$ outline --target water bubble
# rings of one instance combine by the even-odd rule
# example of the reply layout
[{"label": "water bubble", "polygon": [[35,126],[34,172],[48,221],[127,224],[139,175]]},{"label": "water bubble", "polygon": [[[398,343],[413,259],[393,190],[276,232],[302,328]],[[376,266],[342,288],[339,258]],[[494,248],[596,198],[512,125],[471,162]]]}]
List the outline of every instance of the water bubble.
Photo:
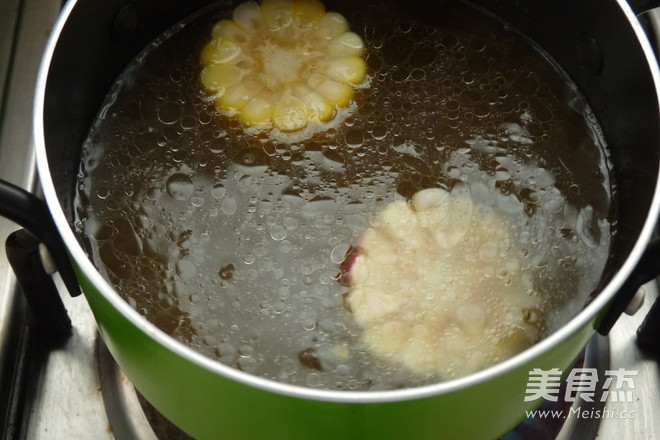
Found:
[{"label": "water bubble", "polygon": [[553,188],[549,193],[549,198],[543,203],[543,207],[547,212],[552,213],[557,213],[561,212],[564,208],[565,204],[565,199],[557,189]]},{"label": "water bubble", "polygon": [[427,75],[426,71],[420,68],[416,68],[411,71],[410,76],[411,79],[416,81],[420,81],[425,79]]},{"label": "water bubble", "polygon": [[257,202],[257,212],[262,215],[268,214],[269,213],[274,209],[274,205],[271,201],[267,200],[261,200]]},{"label": "water bubble", "polygon": [[253,248],[253,252],[256,256],[261,257],[262,257],[268,254],[269,247],[264,242],[260,242],[256,244],[255,244]]},{"label": "water bubble", "polygon": [[372,135],[375,140],[381,140],[385,138],[387,136],[388,132],[387,127],[380,125],[379,126],[375,126],[372,131]]},{"label": "water bubble", "polygon": [[138,217],[138,224],[139,228],[146,229],[150,227],[151,223],[150,219],[146,215],[140,214]]},{"label": "water bubble", "polygon": [[357,148],[361,147],[364,141],[363,132],[356,130],[351,130],[346,133],[345,137],[345,141],[347,145],[351,148]]},{"label": "water bubble", "polygon": [[217,136],[210,142],[209,146],[209,150],[213,153],[217,153],[216,154],[224,152],[226,150],[228,142],[224,136]]},{"label": "water bubble", "polygon": [[479,118],[485,118],[489,116],[491,112],[491,107],[490,103],[487,103],[483,102],[474,106],[474,115],[478,117]]},{"label": "water bubble", "polygon": [[287,308],[286,304],[282,301],[278,301],[273,305],[272,309],[275,314],[281,314],[285,312]]},{"label": "water bubble", "polygon": [[308,374],[306,381],[307,386],[312,387],[319,387],[322,383],[322,376],[318,373],[313,372],[313,373]]},{"label": "water bubble", "polygon": [[496,199],[498,207],[505,212],[510,213],[518,213],[522,211],[523,207],[519,200],[514,194],[510,194],[506,195],[501,193],[497,193]]},{"label": "water bubble", "polygon": [[245,372],[251,373],[257,370],[258,365],[258,361],[252,356],[241,356],[238,360],[238,365],[239,369]]},{"label": "water bubble", "polygon": [[197,119],[191,115],[187,115],[182,118],[180,122],[181,127],[185,130],[189,130],[193,128],[197,125]]},{"label": "water bubble", "polygon": [[338,207],[337,203],[335,199],[323,196],[317,196],[302,206],[300,210],[303,215],[310,217],[315,217],[320,216],[327,213],[336,211]]},{"label": "water bubble", "polygon": [[179,277],[184,280],[189,280],[193,279],[197,272],[196,266],[192,261],[186,260],[179,260],[176,264],[176,272]]},{"label": "water bubble", "polygon": [[508,170],[504,169],[500,169],[495,172],[495,179],[498,181],[505,181],[511,179],[511,174]]},{"label": "water bubble", "polygon": [[194,191],[193,183],[191,177],[188,175],[180,173],[175,173],[168,178],[166,184],[166,189],[169,196],[176,200],[186,200],[191,197]]},{"label": "water bubble", "polygon": [[352,368],[349,366],[345,364],[341,364],[337,366],[335,370],[338,375],[343,376],[348,376],[352,373]]},{"label": "water bubble", "polygon": [[419,68],[431,65],[435,60],[437,53],[435,49],[431,45],[425,44],[417,44],[414,49],[410,55],[409,60],[409,64],[413,67]]},{"label": "water bubble", "polygon": [[305,200],[296,190],[292,188],[288,188],[283,191],[281,196],[282,200],[291,205],[296,206],[301,206],[305,204]]},{"label": "water bubble", "polygon": [[497,242],[486,242],[479,247],[478,252],[479,258],[484,261],[493,261],[497,258],[498,254],[498,250],[499,250]]},{"label": "water bubble", "polygon": [[212,116],[208,113],[200,113],[198,116],[198,122],[203,125],[207,125],[208,124],[213,120]]},{"label": "water bubble", "polygon": [[298,222],[295,218],[291,217],[288,217],[284,219],[283,223],[286,230],[291,231],[295,231],[298,227]]},{"label": "water bubble", "polygon": [[105,187],[101,187],[96,190],[96,194],[98,198],[103,200],[107,198],[108,197],[110,193],[109,189]]},{"label": "water bubble", "polygon": [[346,243],[341,243],[333,248],[331,252],[331,259],[333,263],[338,264],[342,263],[345,259],[348,252],[350,248],[350,245]]},{"label": "water bubble", "polygon": [[324,332],[327,333],[332,333],[336,332],[337,328],[336,324],[335,323],[332,319],[328,318],[322,318],[318,323],[319,328]]},{"label": "water bubble", "polygon": [[162,192],[160,188],[152,187],[147,190],[146,195],[148,199],[153,200],[158,200],[160,197]]},{"label": "water bubble", "polygon": [[281,369],[283,374],[289,375],[294,374],[297,368],[297,364],[295,360],[288,358],[286,359],[280,363]]},{"label": "water bubble", "polygon": [[230,363],[234,363],[239,354],[237,347],[233,344],[226,342],[225,343],[221,343],[216,347],[216,352],[220,358],[226,362]]},{"label": "water bubble", "polygon": [[268,169],[270,160],[268,155],[260,148],[253,147],[245,149],[235,156],[234,161],[236,167],[240,172],[251,175],[264,173]]},{"label": "water bubble", "polygon": [[191,204],[196,207],[200,207],[204,205],[205,200],[203,197],[197,196],[195,196],[191,198]]},{"label": "water bubble", "polygon": [[445,109],[450,112],[455,112],[459,109],[461,105],[459,101],[451,99],[447,101],[444,104]]},{"label": "water bubble", "polygon": [[282,240],[280,243],[279,248],[280,252],[286,254],[291,253],[293,250],[293,245],[290,241],[286,240]]},{"label": "water bubble", "polygon": [[237,204],[236,200],[232,197],[228,197],[223,200],[221,207],[222,210],[225,215],[233,215],[237,210]]},{"label": "water bubble", "polygon": [[159,108],[158,113],[158,117],[160,121],[164,124],[170,125],[175,123],[181,118],[182,112],[181,106],[176,104],[172,102],[166,102]]},{"label": "water bubble", "polygon": [[271,228],[270,234],[272,239],[278,241],[284,240],[286,238],[287,234],[287,230],[284,226],[278,225],[276,225]]},{"label": "water bubble", "polygon": [[329,149],[323,152],[324,164],[324,168],[328,171],[332,171],[336,172],[343,171],[344,169],[345,160],[343,156],[335,150]]}]

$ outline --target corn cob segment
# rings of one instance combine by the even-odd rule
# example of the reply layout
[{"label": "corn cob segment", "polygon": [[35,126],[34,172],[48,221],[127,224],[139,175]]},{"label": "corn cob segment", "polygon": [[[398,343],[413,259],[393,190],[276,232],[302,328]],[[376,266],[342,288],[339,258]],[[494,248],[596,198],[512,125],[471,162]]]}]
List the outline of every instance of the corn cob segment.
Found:
[{"label": "corn cob segment", "polygon": [[[442,378],[455,378],[486,368],[527,348],[539,340],[542,304],[539,296],[530,294],[533,289],[531,275],[523,263],[509,227],[496,213],[476,204],[469,198],[434,188],[417,192],[410,203],[400,200],[387,205],[374,220],[373,227],[365,231],[348,266],[343,267],[349,289],[346,300],[355,321],[362,329],[362,337],[367,347],[376,355],[423,375],[436,375]],[[529,315],[539,315],[535,321],[529,319]]]},{"label": "corn cob segment", "polygon": [[346,107],[351,103],[355,87],[366,79],[366,64],[364,60],[364,43],[358,35],[350,31],[347,20],[340,14],[326,11],[323,3],[317,0],[264,0],[261,4],[250,2],[240,4],[233,12],[232,19],[218,21],[211,33],[211,38],[200,54],[201,73],[200,80],[205,90],[213,96],[213,102],[224,114],[235,115],[247,127],[276,128],[283,132],[295,132],[307,127],[310,122],[325,122],[332,119],[339,108]]}]

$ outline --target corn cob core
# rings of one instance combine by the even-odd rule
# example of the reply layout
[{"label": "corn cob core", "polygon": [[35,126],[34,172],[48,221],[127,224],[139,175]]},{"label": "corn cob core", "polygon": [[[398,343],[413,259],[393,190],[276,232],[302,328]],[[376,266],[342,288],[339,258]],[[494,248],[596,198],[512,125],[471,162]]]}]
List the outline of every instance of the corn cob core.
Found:
[{"label": "corn cob core", "polygon": [[200,62],[203,67],[200,76],[202,86],[213,95],[216,107],[229,115],[237,115],[242,124],[249,127],[269,128],[274,127],[285,132],[299,131],[314,121],[327,122],[334,117],[337,109],[348,106],[352,100],[354,86],[364,81],[366,76],[366,64],[363,58],[364,44],[358,35],[350,31],[347,20],[338,13],[325,11],[324,5],[317,0],[264,0],[260,5],[253,2],[242,3],[235,9],[231,20],[221,20],[213,27],[211,40],[202,50]]},{"label": "corn cob core", "polygon": [[509,228],[500,217],[486,207],[474,204],[469,197],[459,197],[440,189],[427,189],[416,193],[411,202],[396,201],[386,206],[375,218],[373,227],[364,232],[356,248],[354,258],[345,274],[350,289],[347,294],[346,303],[362,332],[363,340],[372,353],[419,374],[434,375],[446,379],[462,376],[490,366],[518,353],[538,340],[541,322],[539,297],[533,294],[533,283],[525,269]]}]

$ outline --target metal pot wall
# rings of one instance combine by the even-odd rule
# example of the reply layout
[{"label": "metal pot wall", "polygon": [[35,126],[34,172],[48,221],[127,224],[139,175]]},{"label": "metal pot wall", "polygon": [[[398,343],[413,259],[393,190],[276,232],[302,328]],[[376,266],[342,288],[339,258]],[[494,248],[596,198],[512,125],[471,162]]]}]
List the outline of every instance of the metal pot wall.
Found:
[{"label": "metal pot wall", "polygon": [[[654,256],[660,247],[650,239],[660,207],[658,184],[660,141],[658,90],[660,76],[649,44],[630,6],[623,0],[524,2],[500,0],[478,0],[474,3],[504,18],[537,42],[568,72],[589,102],[605,132],[618,180],[619,212],[617,238],[601,293],[562,329],[514,358],[468,377],[414,389],[371,392],[341,392],[299,388],[254,377],[211,360],[167,336],[132,309],[99,274],[85,254],[72,229],[74,193],[81,145],[106,93],[123,68],[153,37],[207,3],[201,0],[186,2],[145,0],[140,2],[72,0],[66,4],[46,51],[39,79],[34,114],[39,173],[48,206],[4,183],[0,191],[3,214],[23,224],[49,247],[68,289],[75,295],[82,289],[94,313],[101,334],[115,358],[138,389],[162,413],[197,438],[409,438],[413,439],[442,438],[486,439],[496,437],[515,426],[539,402],[524,402],[528,373],[531,369],[568,369],[597,328],[605,333],[638,285],[660,271]],[[490,423],[474,423],[476,415]]]}]

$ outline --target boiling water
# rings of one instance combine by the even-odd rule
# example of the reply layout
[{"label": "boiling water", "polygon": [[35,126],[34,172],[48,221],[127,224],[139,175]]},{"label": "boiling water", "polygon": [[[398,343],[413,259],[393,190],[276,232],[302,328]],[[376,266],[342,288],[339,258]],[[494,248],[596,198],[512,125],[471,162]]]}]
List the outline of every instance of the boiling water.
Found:
[{"label": "boiling water", "polygon": [[599,129],[585,104],[567,79],[529,42],[499,22],[458,4],[445,3],[432,14],[419,8],[352,2],[327,8],[342,12],[367,44],[368,82],[356,91],[353,108],[336,123],[315,134],[302,137],[245,131],[234,118],[220,116],[200,89],[198,57],[214,22],[229,13],[216,9],[178,26],[153,44],[130,65],[110,93],[84,146],[76,205],[79,229],[93,261],[128,303],[164,331],[206,355],[250,373],[293,384],[334,389],[386,389],[423,385],[443,378],[421,377],[369,355],[343,303],[340,266],[348,250],[381,208],[396,199],[409,198],[421,188],[436,187],[469,193],[475,202],[492,207],[511,228],[522,251],[521,259],[534,277],[532,294],[543,297],[542,330],[545,335],[576,314],[596,287],[607,258],[613,207],[608,164]]}]

